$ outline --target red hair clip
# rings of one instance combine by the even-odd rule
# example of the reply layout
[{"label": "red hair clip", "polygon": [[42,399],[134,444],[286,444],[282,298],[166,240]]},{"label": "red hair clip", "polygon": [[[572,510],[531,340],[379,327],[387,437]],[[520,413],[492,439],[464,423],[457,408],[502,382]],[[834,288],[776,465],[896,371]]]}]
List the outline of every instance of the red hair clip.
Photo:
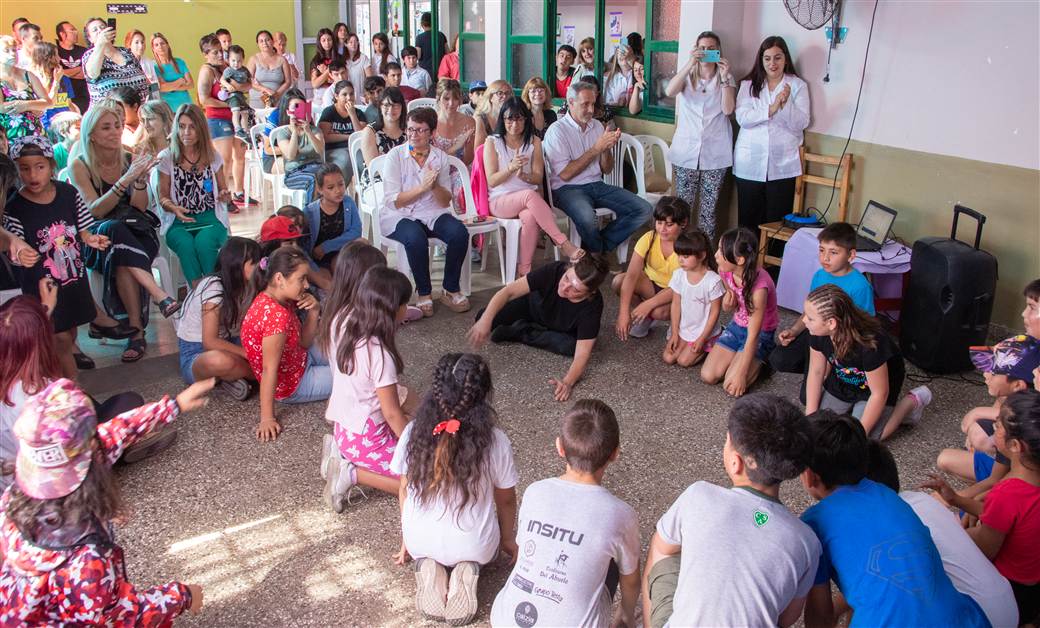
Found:
[{"label": "red hair clip", "polygon": [[461,424],[459,420],[455,418],[451,418],[450,420],[440,422],[433,428],[433,434],[437,435],[445,431],[453,435],[459,430]]}]

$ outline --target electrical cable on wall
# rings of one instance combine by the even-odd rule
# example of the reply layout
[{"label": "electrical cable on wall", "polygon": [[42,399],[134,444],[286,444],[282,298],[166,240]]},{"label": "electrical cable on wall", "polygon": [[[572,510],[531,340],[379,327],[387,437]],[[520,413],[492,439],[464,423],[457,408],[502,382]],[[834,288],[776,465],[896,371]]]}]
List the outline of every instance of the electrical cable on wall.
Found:
[{"label": "electrical cable on wall", "polygon": [[[860,106],[865,76],[869,53],[879,0],[875,0],[866,45],[857,98],[849,131],[847,140],[839,158],[839,163],[845,156],[850,145],[854,127]],[[833,201],[836,188],[836,182],[841,168],[836,168],[835,172],[831,194],[826,209],[820,216],[820,221],[826,224],[826,217],[829,212]],[[837,33],[834,33],[833,37],[837,37]]]}]

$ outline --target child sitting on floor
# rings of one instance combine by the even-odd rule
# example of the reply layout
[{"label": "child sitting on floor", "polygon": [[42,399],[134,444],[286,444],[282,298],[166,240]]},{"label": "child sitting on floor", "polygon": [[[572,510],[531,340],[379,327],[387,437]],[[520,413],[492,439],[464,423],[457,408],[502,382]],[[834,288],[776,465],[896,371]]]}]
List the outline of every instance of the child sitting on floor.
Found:
[{"label": "child sitting on floor", "polygon": [[205,394],[213,387],[213,379],[193,384],[174,398],[164,397],[161,401],[131,410],[99,425],[92,400],[68,379],[54,380],[28,402],[12,430],[19,443],[15,484],[0,497],[0,601],[0,625],[168,625],[186,610],[198,613],[203,605],[202,587],[175,582],[139,591],[127,581],[123,552],[113,537],[113,522],[126,514],[112,466],[126,448],[153,429],[206,404]]},{"label": "child sitting on floor", "polygon": [[780,483],[801,474],[812,454],[807,420],[792,403],[775,395],[758,393],[736,400],[731,409],[721,461],[732,484],[729,489],[700,480],[687,488],[657,523],[644,568],[643,599],[644,626],[656,628],[669,624],[673,626],[790,626],[799,618],[817,568],[821,547],[814,533],[779,501]]},{"label": "child sitting on floor", "polygon": [[803,322],[811,337],[809,367],[806,384],[806,414],[811,415],[821,408],[843,414],[848,413],[861,421],[869,436],[881,440],[889,438],[901,424],[913,425],[919,422],[924,405],[918,396],[923,396],[920,388],[912,390],[899,402],[899,395],[905,375],[905,364],[895,344],[882,329],[879,323],[854,305],[848,295],[838,285],[826,284],[812,291],[805,300]]},{"label": "child sitting on floor", "polygon": [[615,332],[622,341],[630,337],[641,338],[647,336],[654,320],[668,320],[671,312],[672,292],[669,283],[673,274],[679,267],[679,258],[674,249],[675,241],[687,228],[691,211],[687,202],[675,196],[664,196],[658,202],[654,210],[654,230],[645,233],[637,242],[626,272],[613,277],[612,290],[621,297]]},{"label": "child sitting on floor", "polygon": [[[834,284],[847,293],[854,304],[869,316],[875,316],[873,287],[864,274],[851,265],[856,256],[856,230],[852,225],[838,221],[825,227],[818,234],[818,260],[821,267],[812,276],[809,288],[810,292],[823,285]],[[777,345],[770,357],[770,364],[776,371],[803,374],[807,366],[809,342],[810,338],[800,317],[793,325],[777,334]]]},{"label": "child sitting on floor", "polygon": [[758,253],[758,238],[746,227],[726,231],[720,239],[715,258],[726,289],[722,304],[723,309],[735,312],[732,319],[717,340],[700,372],[702,381],[708,384],[722,383],[725,391],[735,397],[742,396],[755,381],[775,344],[774,334],[779,322],[775,284],[766,270],[757,268]]},{"label": "child sitting on floor", "polygon": [[402,273],[386,267],[385,257],[375,248],[363,243],[350,243],[337,260],[336,286],[327,304],[317,345],[329,356],[332,373],[332,392],[324,418],[334,423],[333,434],[324,436],[322,451],[322,474],[326,481],[324,495],[327,503],[335,512],[343,512],[351,489],[355,485],[369,486],[396,495],[400,487],[398,476],[389,469],[396,446],[408,420],[402,404],[409,392],[397,383],[404,364],[394,338],[405,315],[412,289],[409,280]]},{"label": "child sitting on floor", "polygon": [[1015,393],[1007,398],[997,418],[995,435],[998,449],[1004,452],[1010,461],[1010,472],[990,490],[983,504],[974,499],[964,497],[953,491],[942,478],[935,476],[924,485],[937,490],[945,501],[979,518],[979,524],[969,529],[968,533],[982,552],[992,560],[1000,573],[1010,581],[1018,606],[1020,624],[1035,625],[1040,618],[1040,501],[1040,392],[1029,390]]},{"label": "child sitting on floor", "polygon": [[400,499],[403,543],[396,562],[402,565],[410,554],[414,558],[417,583],[416,607],[425,618],[458,626],[471,622],[478,609],[477,584],[480,568],[503,551],[515,562],[517,555],[515,526],[517,473],[509,439],[496,424],[496,414],[491,404],[492,382],[489,366],[479,354],[446,354],[438,361],[430,391],[424,398],[413,420],[404,429],[391,463],[391,471],[401,477]]},{"label": "child sitting on floor", "polygon": [[894,458],[884,444],[870,439],[868,447],[869,457],[868,478],[897,492],[902,500],[909,504],[923,524],[928,527],[931,536],[942,559],[944,570],[957,590],[971,597],[981,608],[994,628],[1014,628],[1019,625],[1014,593],[1008,581],[979,549],[962,526],[958,518],[941,503],[926,492],[909,490],[900,492],[899,472]]},{"label": "child sitting on floor", "polygon": [[680,267],[673,272],[669,285],[672,293],[670,335],[662,357],[665,363],[688,367],[698,363],[710,349],[718,334],[718,324],[725,288],[720,277],[715,271],[716,265],[710,242],[705,234],[699,230],[680,235],[675,241],[674,249],[679,259]]},{"label": "child sitting on floor", "polygon": [[218,388],[230,396],[240,401],[246,400],[251,392],[253,377],[239,334],[242,320],[254,297],[252,279],[261,257],[259,244],[252,240],[236,236],[228,239],[219,252],[213,273],[202,278],[186,299],[179,314],[177,330],[180,370],[183,379],[187,384],[212,377],[218,378]]},{"label": "child sitting on floor", "polygon": [[[974,600],[956,590],[943,568],[941,557],[928,530],[909,505],[890,489],[867,478],[869,460],[868,437],[859,420],[821,409],[810,421],[813,442],[812,459],[800,478],[807,493],[819,502],[805,511],[801,518],[818,534],[823,550],[818,570],[806,604],[805,625],[834,626],[846,611],[852,610],[850,628],[882,626],[990,626],[987,618]],[[831,594],[831,580],[837,584],[842,596],[835,600]]]},{"label": "child sitting on floor", "polygon": [[1005,452],[998,450],[991,439],[995,434],[995,423],[1003,405],[1010,395],[1030,389],[1034,369],[1040,368],[1040,342],[1027,334],[1006,339],[991,348],[975,347],[971,352],[973,362],[983,372],[988,392],[995,400],[994,404],[973,409],[962,419],[962,429],[967,435],[966,449],[944,449],[939,455],[936,464],[940,470],[976,483],[958,492],[961,497],[979,499],[1007,474],[1010,469],[1010,462]]},{"label": "child sitting on floor", "polygon": [[[242,321],[241,336],[247,359],[259,385],[260,407],[260,421],[256,430],[257,438],[265,442],[276,439],[282,428],[276,419],[274,402],[297,404],[328,399],[332,388],[332,377],[326,356],[313,343],[317,330],[319,311],[317,300],[307,292],[308,257],[300,250],[292,246],[279,248],[268,257],[261,258],[255,273],[257,295]],[[305,324],[301,324],[296,310],[305,311]]]},{"label": "child sitting on floor", "polygon": [[[601,485],[607,467],[620,453],[620,429],[614,411],[601,400],[579,400],[566,415],[556,443],[557,454],[567,462],[563,476],[534,482],[525,490],[519,514],[517,545],[531,549],[515,566],[491,608],[491,626],[530,626],[535,622],[547,626],[634,626],[634,612],[638,597],[640,578],[639,566],[640,540],[637,512]],[[612,601],[620,583],[621,601],[611,620]],[[534,591],[554,591],[561,599],[544,597]],[[567,535],[545,534],[555,530],[567,530]]]}]

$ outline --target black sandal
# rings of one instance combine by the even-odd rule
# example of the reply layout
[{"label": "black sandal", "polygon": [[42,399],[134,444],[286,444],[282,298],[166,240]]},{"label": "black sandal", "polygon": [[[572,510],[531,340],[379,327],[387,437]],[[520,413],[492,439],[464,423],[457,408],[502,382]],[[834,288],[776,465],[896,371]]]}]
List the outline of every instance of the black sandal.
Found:
[{"label": "black sandal", "polygon": [[73,355],[77,369],[80,370],[93,370],[96,366],[94,360],[88,355],[81,353],[74,353]]},{"label": "black sandal", "polygon": [[[144,337],[132,338],[127,341],[127,346],[122,355],[121,361],[125,363],[132,363],[138,361],[144,357],[147,344]],[[128,352],[135,352],[128,357]]]},{"label": "black sandal", "polygon": [[125,321],[117,321],[116,326],[101,326],[91,322],[88,327],[88,336],[93,339],[98,339],[105,338],[115,340],[122,340],[130,337],[140,332],[139,328],[131,326]]},{"label": "black sandal", "polygon": [[160,311],[164,318],[168,318],[179,311],[182,304],[171,297],[167,297],[157,304]]}]

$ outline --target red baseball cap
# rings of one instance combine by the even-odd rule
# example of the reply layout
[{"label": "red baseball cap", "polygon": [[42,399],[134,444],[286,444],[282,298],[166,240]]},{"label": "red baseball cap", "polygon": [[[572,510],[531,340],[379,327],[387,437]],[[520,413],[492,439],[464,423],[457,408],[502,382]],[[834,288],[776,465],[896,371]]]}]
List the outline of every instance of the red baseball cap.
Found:
[{"label": "red baseball cap", "polygon": [[295,239],[303,235],[292,219],[284,216],[272,216],[263,223],[260,232],[260,242],[267,242],[279,240]]}]

